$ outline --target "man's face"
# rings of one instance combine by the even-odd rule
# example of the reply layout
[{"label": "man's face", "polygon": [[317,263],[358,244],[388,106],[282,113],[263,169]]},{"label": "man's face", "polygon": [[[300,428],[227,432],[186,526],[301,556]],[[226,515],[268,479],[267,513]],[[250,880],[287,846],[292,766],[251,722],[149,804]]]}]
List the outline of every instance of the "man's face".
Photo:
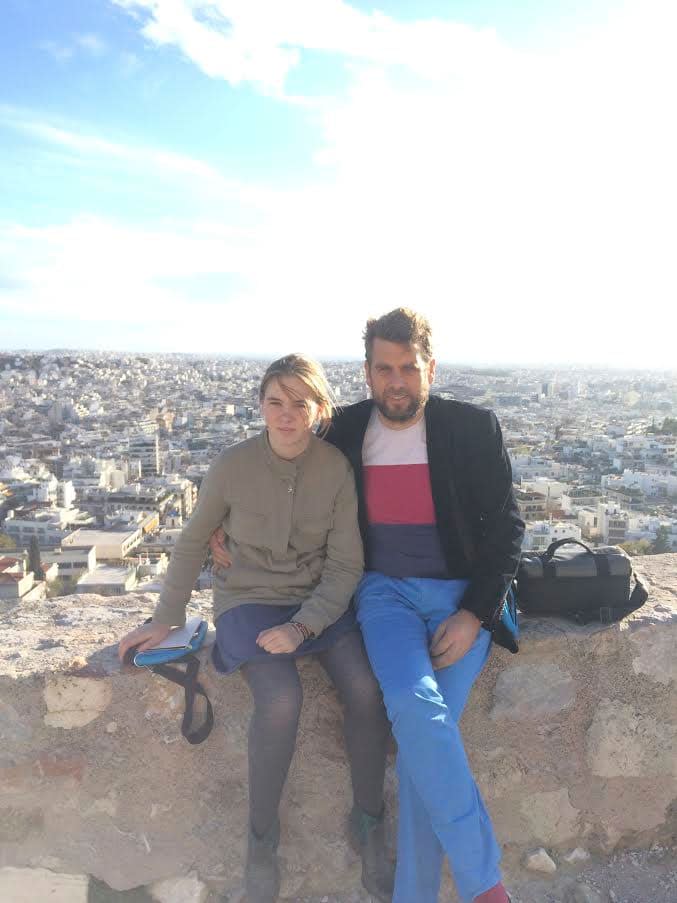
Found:
[{"label": "man's face", "polygon": [[434,378],[435,366],[434,358],[426,363],[416,345],[395,343],[377,337],[372,344],[371,362],[365,362],[366,380],[371,391],[373,400],[383,418],[395,425],[405,425],[418,419],[429,396],[430,388]]}]

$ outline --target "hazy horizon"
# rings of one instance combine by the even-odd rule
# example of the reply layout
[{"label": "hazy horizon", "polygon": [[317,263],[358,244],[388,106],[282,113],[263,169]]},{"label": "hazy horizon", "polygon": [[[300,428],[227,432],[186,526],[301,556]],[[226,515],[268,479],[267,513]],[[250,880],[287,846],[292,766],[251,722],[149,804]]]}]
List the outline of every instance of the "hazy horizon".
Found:
[{"label": "hazy horizon", "polygon": [[[435,355],[438,366],[480,372],[488,371],[507,372],[527,370],[569,372],[574,373],[582,371],[612,371],[629,374],[663,374],[677,377],[677,367],[667,368],[646,368],[630,367],[613,364],[594,363],[520,362],[502,362],[463,360],[451,360]],[[269,354],[253,353],[206,352],[197,350],[179,351],[139,349],[77,347],[51,348],[0,348],[0,355],[16,355],[27,356],[43,354],[69,355],[74,354],[104,354],[124,356],[195,357],[207,360],[217,359],[253,362],[264,364],[288,352],[283,350]],[[360,366],[364,365],[364,356],[316,355],[317,359],[323,363],[345,363]]]}]

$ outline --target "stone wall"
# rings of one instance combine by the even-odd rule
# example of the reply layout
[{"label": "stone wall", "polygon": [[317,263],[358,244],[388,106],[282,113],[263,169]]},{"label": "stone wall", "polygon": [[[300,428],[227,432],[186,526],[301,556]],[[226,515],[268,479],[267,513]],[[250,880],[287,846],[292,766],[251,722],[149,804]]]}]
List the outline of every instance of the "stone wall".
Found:
[{"label": "stone wall", "polygon": [[[216,713],[216,726],[206,743],[192,748],[179,734],[184,691],[146,671],[118,666],[116,639],[151,613],[155,596],[131,595],[114,599],[83,595],[33,603],[4,604],[0,616],[3,643],[0,652],[0,898],[11,903],[47,898],[54,903],[85,901],[93,881],[120,891],[145,886],[144,899],[187,901],[212,899],[239,886],[246,829],[246,737],[249,707],[248,692],[238,675],[223,679],[212,670],[205,651],[203,673]],[[544,847],[555,864],[577,846],[601,854],[670,841],[677,810],[677,555],[662,555],[637,561],[650,584],[650,602],[620,625],[578,627],[559,620],[524,619],[521,652],[516,657],[497,649],[473,692],[462,724],[470,759],[504,845],[506,872],[517,878],[530,851]],[[359,864],[344,840],[344,820],[349,808],[349,779],[341,741],[340,706],[320,667],[309,661],[302,664],[305,701],[298,744],[282,808],[284,898],[351,891],[359,886]],[[391,761],[387,782],[392,820],[396,788]],[[191,608],[209,614],[208,594],[197,594]]]}]

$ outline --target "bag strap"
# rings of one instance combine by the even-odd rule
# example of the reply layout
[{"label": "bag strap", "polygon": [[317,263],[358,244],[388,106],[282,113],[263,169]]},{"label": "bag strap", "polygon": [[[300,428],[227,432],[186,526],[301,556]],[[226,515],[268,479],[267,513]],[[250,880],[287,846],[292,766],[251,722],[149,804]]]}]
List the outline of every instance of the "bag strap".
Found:
[{"label": "bag strap", "polygon": [[[192,654],[188,654],[179,661],[187,663],[185,672],[174,665],[160,664],[151,666],[150,670],[183,687],[185,694],[185,709],[181,727],[182,734],[188,742],[194,745],[201,743],[208,737],[212,729],[214,721],[213,708],[205,690],[197,679],[200,663],[198,658]],[[189,730],[193,717],[194,702],[196,694],[202,696],[206,701],[206,713],[204,725],[196,730]]]},{"label": "bag strap", "polygon": [[[158,664],[148,667],[151,671],[183,687],[185,695],[185,706],[181,729],[183,735],[188,742],[195,745],[204,741],[211,732],[214,722],[213,708],[205,690],[197,679],[200,663],[198,658],[193,653],[188,653],[173,664]],[[196,694],[202,696],[206,701],[206,711],[205,722],[202,727],[194,731],[189,731],[193,716],[194,703]],[[186,663],[186,670],[184,671],[174,665],[179,662]],[[152,617],[145,620],[144,624],[152,623]]]}]

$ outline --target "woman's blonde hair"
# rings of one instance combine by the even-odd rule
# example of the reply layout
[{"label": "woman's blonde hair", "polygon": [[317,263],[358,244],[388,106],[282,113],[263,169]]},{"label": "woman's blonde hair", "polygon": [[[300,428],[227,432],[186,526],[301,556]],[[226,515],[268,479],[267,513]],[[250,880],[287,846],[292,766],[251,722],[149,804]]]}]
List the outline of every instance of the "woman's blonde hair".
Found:
[{"label": "woman's blonde hair", "polygon": [[[332,414],[335,407],[334,397],[321,364],[306,355],[298,353],[292,353],[272,362],[267,369],[262,379],[259,392],[260,401],[263,401],[268,386],[272,379],[290,377],[295,377],[302,381],[308,390],[313,401],[317,403],[319,410],[319,435],[324,435],[330,426]],[[295,393],[281,381],[280,387],[291,397],[295,397]]]}]

